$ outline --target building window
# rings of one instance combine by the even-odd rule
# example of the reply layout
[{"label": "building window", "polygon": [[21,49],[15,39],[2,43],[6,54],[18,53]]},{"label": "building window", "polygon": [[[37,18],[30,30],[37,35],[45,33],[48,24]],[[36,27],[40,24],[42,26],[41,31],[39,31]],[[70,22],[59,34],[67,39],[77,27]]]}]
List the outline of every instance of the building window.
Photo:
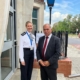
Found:
[{"label": "building window", "polygon": [[37,9],[33,9],[32,17],[35,18],[37,18]]},{"label": "building window", "polygon": [[10,2],[10,6],[12,6],[12,0]]},{"label": "building window", "polygon": [[33,27],[33,32],[36,31],[37,31],[37,27],[38,17],[38,9],[33,8],[32,17],[32,21],[34,28]]},{"label": "building window", "polygon": [[13,16],[9,15],[8,24],[7,29],[4,40],[5,42],[10,41],[11,41],[12,37],[11,39],[11,17]]}]

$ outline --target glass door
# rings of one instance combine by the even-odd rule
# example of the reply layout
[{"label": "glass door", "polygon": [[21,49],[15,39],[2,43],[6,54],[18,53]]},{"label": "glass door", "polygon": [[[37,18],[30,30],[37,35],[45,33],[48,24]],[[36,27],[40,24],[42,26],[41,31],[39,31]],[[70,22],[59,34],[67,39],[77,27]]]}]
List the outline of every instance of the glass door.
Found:
[{"label": "glass door", "polygon": [[4,44],[1,56],[0,60],[1,64],[0,63],[1,69],[0,68],[1,76],[0,75],[1,79],[0,80],[9,80],[9,79],[13,73],[16,67],[16,45],[15,47],[16,43],[16,25],[15,21],[16,23],[15,19],[16,21],[15,17],[16,13],[15,6],[15,0],[11,0],[10,7],[9,15],[7,28],[4,40]]},{"label": "glass door", "polygon": [[9,14],[8,24],[5,36],[4,40],[4,44],[1,56],[1,75],[2,79],[0,80],[4,80],[13,69],[13,65],[12,67],[13,63],[12,60],[13,62],[13,53],[12,55],[13,51],[13,29],[12,31],[13,25],[13,16]]}]

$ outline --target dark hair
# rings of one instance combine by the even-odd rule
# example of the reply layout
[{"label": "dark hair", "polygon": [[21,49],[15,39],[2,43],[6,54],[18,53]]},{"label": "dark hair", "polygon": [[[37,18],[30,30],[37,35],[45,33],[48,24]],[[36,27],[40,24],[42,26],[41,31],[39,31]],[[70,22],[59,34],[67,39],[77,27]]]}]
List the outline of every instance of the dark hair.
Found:
[{"label": "dark hair", "polygon": [[32,23],[29,21],[28,20],[25,24],[26,27],[28,23]]}]

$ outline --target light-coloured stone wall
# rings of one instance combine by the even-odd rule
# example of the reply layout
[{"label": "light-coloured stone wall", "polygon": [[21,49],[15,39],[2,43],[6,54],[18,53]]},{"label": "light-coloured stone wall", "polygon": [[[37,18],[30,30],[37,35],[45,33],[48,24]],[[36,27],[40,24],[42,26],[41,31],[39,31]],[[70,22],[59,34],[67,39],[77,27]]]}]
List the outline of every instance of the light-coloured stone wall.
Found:
[{"label": "light-coloured stone wall", "polygon": [[[16,12],[17,14],[17,21],[16,19],[17,23],[17,39],[18,43],[17,47],[18,45],[17,49],[17,53],[19,53],[19,42],[20,34],[27,29],[25,29],[25,22],[28,21],[32,21],[32,15],[33,7],[39,8],[38,9],[39,13],[38,11],[38,30],[41,31],[42,31],[42,27],[44,22],[44,14],[43,16],[44,12],[44,3],[33,2],[35,1],[33,0],[17,0],[17,4],[16,8],[17,8]],[[17,54],[17,59],[18,57],[17,62],[19,62],[18,59],[19,61],[19,54]],[[19,67],[19,63],[18,64],[18,69]]]},{"label": "light-coloured stone wall", "polygon": [[[32,15],[33,7],[37,7],[38,9],[38,30],[41,31],[42,31],[42,27],[44,22],[44,14],[43,16],[44,12],[44,3],[33,2],[35,1],[33,0],[16,0],[16,29],[17,33],[16,31],[17,39],[17,67],[19,67],[19,43],[20,35],[22,32],[26,30],[25,27],[25,22],[28,21],[32,21]],[[7,27],[9,14],[10,6],[10,0],[0,0],[0,54],[1,56],[2,47],[3,49],[4,39],[4,35],[5,37]]]},{"label": "light-coloured stone wall", "polygon": [[44,6],[45,6],[44,2],[39,3],[41,2],[34,2],[34,6],[33,7],[38,9],[38,23],[37,28],[38,26],[38,31],[42,31],[43,30],[44,18]]},{"label": "light-coloured stone wall", "polygon": [[16,19],[17,23],[17,44],[18,42],[17,47],[17,65],[18,63],[17,67],[19,67],[19,53],[18,55],[19,51],[19,44],[20,34],[26,30],[25,26],[25,22],[28,21],[32,21],[32,13],[34,0],[17,0],[16,7],[16,14],[17,18],[16,16],[17,21]]},{"label": "light-coloured stone wall", "polygon": [[0,0],[0,55],[1,57],[1,53],[3,46],[5,33],[7,28],[9,13],[10,5],[10,0]]}]

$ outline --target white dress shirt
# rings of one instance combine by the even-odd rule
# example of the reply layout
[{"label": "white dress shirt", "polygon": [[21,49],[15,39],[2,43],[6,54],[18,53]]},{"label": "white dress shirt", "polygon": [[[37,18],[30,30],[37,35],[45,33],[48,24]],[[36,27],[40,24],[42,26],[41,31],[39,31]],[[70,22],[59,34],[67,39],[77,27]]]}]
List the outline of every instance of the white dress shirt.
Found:
[{"label": "white dress shirt", "polygon": [[[51,38],[52,34],[51,33],[48,37],[48,40],[46,46],[44,53],[44,55],[45,55],[48,44]],[[45,39],[44,42],[45,44],[46,37],[45,35]],[[43,46],[44,46],[44,45],[43,44]]]},{"label": "white dress shirt", "polygon": [[[45,49],[44,54],[45,55],[48,44],[51,38],[52,34],[51,33],[48,37],[48,39],[47,44]],[[45,35],[45,39],[44,42],[45,44],[46,37]],[[42,59],[38,60],[38,62],[42,61],[40,60]],[[43,45],[44,47],[44,44]]]},{"label": "white dress shirt", "polygon": [[[35,37],[32,33],[29,33],[28,31],[26,32],[22,35],[21,34],[20,38],[19,51],[19,57],[21,62],[24,61],[24,53],[23,48],[34,48],[34,57],[36,60],[36,50]],[[32,46],[30,40],[28,35],[31,34],[33,38],[32,42]],[[27,35],[27,33],[28,33],[28,34]]]}]

